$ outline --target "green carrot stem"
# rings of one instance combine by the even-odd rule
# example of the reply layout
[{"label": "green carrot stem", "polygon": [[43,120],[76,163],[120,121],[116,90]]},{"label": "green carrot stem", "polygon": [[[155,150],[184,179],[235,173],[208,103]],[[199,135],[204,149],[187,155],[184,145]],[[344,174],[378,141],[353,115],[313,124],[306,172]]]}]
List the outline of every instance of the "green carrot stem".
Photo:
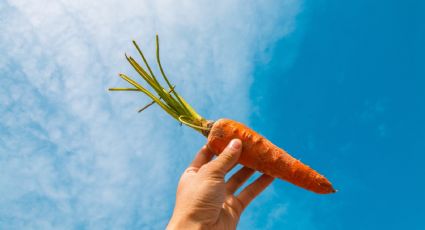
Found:
[{"label": "green carrot stem", "polygon": [[202,133],[206,130],[209,130],[206,120],[202,117],[175,91],[175,87],[169,81],[161,64],[159,52],[159,38],[156,34],[156,59],[162,76],[168,86],[169,90],[167,90],[159,83],[140,48],[134,40],[133,43],[141,57],[148,71],[145,70],[135,59],[130,56],[125,55],[127,60],[133,68],[141,77],[153,90],[152,92],[124,74],[119,74],[120,77],[135,87],[136,88],[110,88],[109,91],[139,91],[143,93],[153,100],[153,101],[138,111],[141,112],[153,104],[156,103],[166,112],[172,117],[181,123],[186,125]]}]

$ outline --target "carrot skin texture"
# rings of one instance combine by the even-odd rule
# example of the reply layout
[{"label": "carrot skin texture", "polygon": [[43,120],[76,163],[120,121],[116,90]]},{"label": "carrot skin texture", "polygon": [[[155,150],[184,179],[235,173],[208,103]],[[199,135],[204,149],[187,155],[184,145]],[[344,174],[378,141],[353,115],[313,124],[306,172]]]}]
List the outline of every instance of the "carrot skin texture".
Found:
[{"label": "carrot skin texture", "polygon": [[222,152],[227,145],[232,139],[237,138],[241,140],[243,144],[242,153],[239,160],[240,164],[274,177],[279,178],[316,193],[323,194],[334,193],[335,191],[330,182],[323,176],[308,166],[304,164],[290,155],[284,150],[278,147],[256,132],[243,124],[229,119],[220,119],[215,121],[208,135],[208,139],[207,146],[213,153],[218,154]]}]

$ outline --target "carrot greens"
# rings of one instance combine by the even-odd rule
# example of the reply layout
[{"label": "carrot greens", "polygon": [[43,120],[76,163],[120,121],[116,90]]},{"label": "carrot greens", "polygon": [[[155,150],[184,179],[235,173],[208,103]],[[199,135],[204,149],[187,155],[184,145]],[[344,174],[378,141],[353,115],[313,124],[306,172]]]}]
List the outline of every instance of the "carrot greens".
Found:
[{"label": "carrot greens", "polygon": [[158,35],[156,35],[156,60],[163,79],[166,83],[167,89],[161,84],[153,72],[138,44],[133,40],[133,44],[141,57],[146,67],[142,67],[133,57],[126,55],[125,56],[127,60],[133,68],[140,76],[153,90],[149,90],[125,74],[119,74],[120,77],[132,85],[135,88],[110,88],[109,91],[136,91],[144,93],[153,100],[153,101],[142,108],[139,112],[143,111],[150,106],[156,103],[166,112],[176,120],[204,134],[210,129],[207,127],[208,121],[199,115],[178,93],[175,89],[175,86],[170,83],[161,64],[160,58],[159,39]]}]

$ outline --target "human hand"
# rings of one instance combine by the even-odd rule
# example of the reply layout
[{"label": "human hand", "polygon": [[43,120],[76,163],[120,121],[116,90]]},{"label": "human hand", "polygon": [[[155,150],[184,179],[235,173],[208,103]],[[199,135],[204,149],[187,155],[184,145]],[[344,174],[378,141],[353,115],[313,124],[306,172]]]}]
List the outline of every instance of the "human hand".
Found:
[{"label": "human hand", "polygon": [[210,152],[206,146],[201,149],[191,164],[182,175],[177,190],[175,208],[167,229],[235,229],[241,214],[251,201],[258,195],[272,182],[274,178],[264,174],[244,189],[237,195],[234,194],[254,172],[251,168],[244,167],[237,172],[226,182],[224,178],[226,174],[236,165],[241,153],[242,145],[240,139],[234,139],[216,159],[212,160],[214,154]]}]

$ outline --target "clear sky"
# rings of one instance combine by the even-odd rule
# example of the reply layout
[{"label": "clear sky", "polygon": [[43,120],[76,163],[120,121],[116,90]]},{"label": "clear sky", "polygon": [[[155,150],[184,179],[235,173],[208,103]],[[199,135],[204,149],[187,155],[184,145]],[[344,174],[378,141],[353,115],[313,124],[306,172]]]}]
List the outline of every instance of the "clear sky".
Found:
[{"label": "clear sky", "polygon": [[[273,55],[269,64],[256,68],[255,82],[251,92],[260,108],[258,114],[253,116],[254,127],[263,131],[266,136],[329,176],[340,191],[332,196],[320,197],[303,193],[283,182],[275,182],[275,189],[282,192],[282,198],[272,201],[270,205],[284,201],[289,202],[288,215],[282,225],[288,224],[296,230],[299,225],[297,218],[303,211],[291,216],[291,207],[302,210],[308,208],[313,225],[303,229],[424,229],[425,204],[425,95],[425,6],[423,1],[362,1],[307,1],[299,19],[300,30],[298,35],[280,40],[273,49]],[[287,57],[285,50],[295,43],[298,50],[296,57],[289,66],[282,65]]]},{"label": "clear sky", "polygon": [[425,3],[421,1],[385,1],[289,0],[248,3],[244,1],[128,1],[108,0],[95,2],[68,0],[0,1],[0,229],[163,229],[171,214],[178,177],[205,141],[202,136],[185,127],[181,127],[156,106],[139,115],[136,111],[149,101],[140,94],[110,93],[105,90],[113,86],[127,86],[116,74],[121,71],[136,77],[124,60],[124,52],[135,55],[131,40],[136,39],[154,64],[154,37],[157,32],[160,36],[162,61],[166,71],[180,93],[204,116],[211,119],[229,117],[246,123],[292,154],[328,177],[339,191],[331,195],[317,195],[277,179],[246,211],[240,221],[239,229],[425,229],[425,25]]}]

